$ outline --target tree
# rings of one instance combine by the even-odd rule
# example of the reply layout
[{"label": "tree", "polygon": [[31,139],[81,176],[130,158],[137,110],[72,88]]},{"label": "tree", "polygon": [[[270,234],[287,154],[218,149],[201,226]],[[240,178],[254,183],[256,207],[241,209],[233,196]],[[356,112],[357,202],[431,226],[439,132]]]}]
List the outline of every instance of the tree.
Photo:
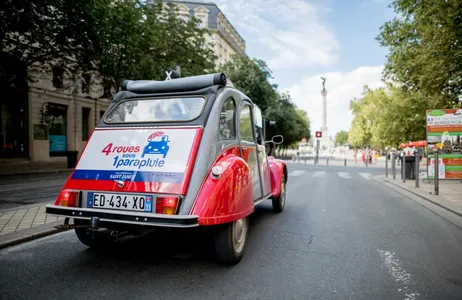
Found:
[{"label": "tree", "polygon": [[391,4],[398,16],[381,26],[381,33],[377,38],[383,46],[389,47],[389,53],[384,75],[388,79],[401,83],[404,90],[416,91],[425,96],[432,96],[438,101],[435,107],[454,106],[458,96],[462,96],[462,35],[462,2],[458,0],[428,0],[424,1],[410,0],[394,0]]},{"label": "tree", "polygon": [[244,55],[237,54],[220,68],[221,72],[225,73],[227,77],[231,80],[235,87],[242,91],[245,94],[265,112],[270,107],[276,105],[277,98],[276,87],[275,85],[271,85],[268,80],[271,78],[271,71],[263,60],[252,59]]},{"label": "tree", "polygon": [[288,93],[281,93],[277,91],[277,86],[269,83],[272,72],[264,61],[238,54],[233,56],[232,60],[223,65],[220,69],[233,82],[234,86],[240,90],[261,108],[264,117],[268,120],[275,121],[276,127],[267,126],[267,137],[270,138],[275,135],[284,135],[283,147],[288,147],[299,141],[304,137],[310,139],[310,122],[305,111],[298,109]]},{"label": "tree", "polygon": [[102,76],[106,95],[117,89],[122,79],[146,79],[161,80],[165,70],[174,68],[180,64],[183,77],[202,74],[213,71],[215,57],[212,50],[207,46],[204,34],[207,30],[198,28],[196,20],[186,22],[176,17],[176,15],[163,10],[163,1],[149,2],[138,0],[120,0],[108,5],[101,23],[101,28],[98,32],[99,48],[92,60],[97,63],[97,70]]},{"label": "tree", "polygon": [[352,127],[348,135],[349,143],[356,147],[371,146],[381,148],[388,146],[397,146],[399,143],[424,139],[426,130],[425,125],[426,111],[433,99],[425,96],[419,92],[406,91],[401,88],[388,84],[386,88],[381,88],[373,90],[366,87],[361,98],[357,99],[353,99],[350,103],[350,107],[354,116],[352,123]]},{"label": "tree", "polygon": [[341,131],[336,133],[334,140],[336,145],[339,146],[343,145],[348,142],[348,132],[343,130]]},{"label": "tree", "polygon": [[[32,1],[5,0],[0,3],[0,32],[1,68],[7,60],[14,61],[18,69],[28,69],[32,71],[40,70],[44,67],[58,61],[62,61],[62,67],[69,70],[89,66],[89,57],[94,48],[99,10],[98,0],[77,0],[73,1],[59,0],[44,0],[39,3]],[[32,80],[31,75],[28,80]]]}]

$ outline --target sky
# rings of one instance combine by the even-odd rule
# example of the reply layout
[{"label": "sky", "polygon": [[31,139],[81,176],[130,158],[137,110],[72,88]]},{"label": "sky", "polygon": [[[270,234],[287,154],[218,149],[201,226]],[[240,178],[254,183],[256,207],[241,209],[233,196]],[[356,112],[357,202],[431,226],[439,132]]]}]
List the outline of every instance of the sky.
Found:
[{"label": "sky", "polygon": [[322,125],[322,97],[320,92],[322,88],[321,76],[326,77],[327,101],[327,125],[329,129],[329,135],[334,136],[337,131],[349,130],[352,118],[349,108],[350,99],[360,97],[365,85],[374,88],[383,86],[382,77],[383,66],[386,60],[387,49],[382,47],[375,38],[379,35],[381,25],[395,16],[389,5],[390,0],[213,0],[219,7],[246,42],[246,51],[248,56],[265,60],[273,72],[272,83],[276,83],[280,91],[289,92],[296,105],[306,111],[311,123],[312,132],[319,130]]}]

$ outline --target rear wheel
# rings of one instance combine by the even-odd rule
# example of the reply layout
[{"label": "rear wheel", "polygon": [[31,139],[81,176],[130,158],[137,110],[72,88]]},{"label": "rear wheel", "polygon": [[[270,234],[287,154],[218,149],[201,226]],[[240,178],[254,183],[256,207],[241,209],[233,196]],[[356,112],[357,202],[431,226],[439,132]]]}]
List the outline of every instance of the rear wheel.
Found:
[{"label": "rear wheel", "polygon": [[225,225],[220,230],[215,236],[214,239],[215,252],[219,260],[230,265],[234,265],[240,262],[243,256],[248,232],[249,224],[248,217],[241,219]]},{"label": "rear wheel", "polygon": [[277,213],[279,213],[283,211],[285,206],[286,194],[286,187],[285,176],[283,173],[281,183],[280,194],[276,197],[272,199],[272,203],[273,211]]}]

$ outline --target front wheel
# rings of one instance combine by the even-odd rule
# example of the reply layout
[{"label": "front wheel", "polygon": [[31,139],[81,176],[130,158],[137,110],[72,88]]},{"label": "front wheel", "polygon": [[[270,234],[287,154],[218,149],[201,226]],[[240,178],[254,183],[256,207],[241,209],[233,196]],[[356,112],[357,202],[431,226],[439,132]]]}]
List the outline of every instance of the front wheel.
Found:
[{"label": "front wheel", "polygon": [[215,236],[214,239],[215,252],[219,260],[230,265],[234,265],[240,262],[243,256],[248,233],[249,223],[248,218],[246,217],[244,218],[225,225]]},{"label": "front wheel", "polygon": [[273,211],[277,213],[279,213],[283,211],[285,206],[286,194],[286,187],[285,176],[283,173],[281,183],[280,194],[276,197],[272,199],[272,203]]}]

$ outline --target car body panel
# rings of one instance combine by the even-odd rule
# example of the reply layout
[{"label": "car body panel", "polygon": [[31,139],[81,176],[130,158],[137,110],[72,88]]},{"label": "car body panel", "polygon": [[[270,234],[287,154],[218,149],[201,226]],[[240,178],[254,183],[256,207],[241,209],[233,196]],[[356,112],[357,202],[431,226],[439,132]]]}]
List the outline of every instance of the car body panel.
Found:
[{"label": "car body panel", "polygon": [[[72,189],[144,193],[171,193],[184,195],[187,190],[199,143],[202,133],[202,128],[198,127],[181,128],[170,127],[156,128],[96,129],[92,135],[75,168],[63,188]],[[170,140],[169,150],[164,153],[146,153],[143,149],[150,144],[152,139],[161,138],[167,136]],[[122,187],[118,185],[117,180],[125,182]]]},{"label": "car body panel", "polygon": [[249,168],[244,159],[240,157],[240,147],[231,147],[222,153],[215,162],[214,167],[222,167],[223,173],[219,176],[215,176],[210,170],[199,191],[194,205],[190,214],[199,216],[199,225],[212,225],[230,222],[247,216],[253,212],[254,208],[254,201],[252,181]]}]

